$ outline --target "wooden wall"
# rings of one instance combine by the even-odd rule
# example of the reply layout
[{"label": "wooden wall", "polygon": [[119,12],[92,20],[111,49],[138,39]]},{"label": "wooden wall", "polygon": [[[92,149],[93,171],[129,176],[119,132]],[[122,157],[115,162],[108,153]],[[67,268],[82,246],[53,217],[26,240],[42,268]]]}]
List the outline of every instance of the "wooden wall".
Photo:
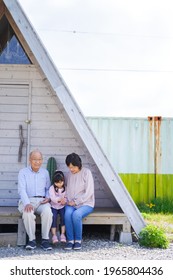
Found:
[{"label": "wooden wall", "polygon": [[[44,160],[43,164],[46,168],[47,161],[52,155],[56,159],[58,167],[66,173],[67,169],[65,163],[65,158],[67,154],[74,152],[78,153],[81,157],[84,165],[90,168],[94,176],[95,184],[96,206],[102,206],[107,207],[118,206],[108,187],[102,177],[91,157],[88,153],[85,146],[77,136],[77,134],[67,117],[62,105],[56,95],[41,75],[33,65],[0,65],[0,159],[0,205],[17,205],[18,198],[17,189],[17,179],[18,171],[23,167],[27,165],[27,160],[29,152],[37,147],[43,152]],[[22,152],[21,163],[18,158],[18,154],[20,145],[19,128],[20,124],[22,127],[22,131],[24,139],[24,144],[22,148]]]}]

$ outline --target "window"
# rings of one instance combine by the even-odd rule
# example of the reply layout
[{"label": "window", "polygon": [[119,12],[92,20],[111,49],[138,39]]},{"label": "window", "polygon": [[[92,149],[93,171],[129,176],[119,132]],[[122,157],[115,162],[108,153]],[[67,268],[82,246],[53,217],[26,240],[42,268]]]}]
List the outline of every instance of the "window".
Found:
[{"label": "window", "polygon": [[3,16],[0,21],[0,64],[31,64],[31,62],[28,57],[17,38],[15,34],[6,17],[4,16]]}]

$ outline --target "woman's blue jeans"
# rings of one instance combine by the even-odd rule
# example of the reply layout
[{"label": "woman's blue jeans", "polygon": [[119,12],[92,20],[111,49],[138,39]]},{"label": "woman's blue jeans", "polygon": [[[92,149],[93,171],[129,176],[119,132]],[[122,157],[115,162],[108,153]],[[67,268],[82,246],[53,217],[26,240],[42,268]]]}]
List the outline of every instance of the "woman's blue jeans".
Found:
[{"label": "woman's blue jeans", "polygon": [[76,208],[72,206],[67,205],[66,207],[65,205],[65,223],[67,239],[69,241],[74,241],[76,240],[81,241],[82,239],[82,232],[83,230],[82,219],[88,215],[92,212],[94,208],[90,206],[85,205],[78,208]]}]

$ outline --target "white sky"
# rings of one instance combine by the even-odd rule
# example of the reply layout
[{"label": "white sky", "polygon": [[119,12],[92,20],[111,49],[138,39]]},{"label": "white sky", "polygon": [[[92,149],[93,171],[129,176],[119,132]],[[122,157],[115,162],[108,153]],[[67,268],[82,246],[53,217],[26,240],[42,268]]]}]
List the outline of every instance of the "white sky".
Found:
[{"label": "white sky", "polygon": [[75,99],[85,116],[141,117],[154,116],[173,117],[173,107],[172,103],[173,89],[173,0],[46,0],[42,1],[30,0],[18,0],[35,29]]}]

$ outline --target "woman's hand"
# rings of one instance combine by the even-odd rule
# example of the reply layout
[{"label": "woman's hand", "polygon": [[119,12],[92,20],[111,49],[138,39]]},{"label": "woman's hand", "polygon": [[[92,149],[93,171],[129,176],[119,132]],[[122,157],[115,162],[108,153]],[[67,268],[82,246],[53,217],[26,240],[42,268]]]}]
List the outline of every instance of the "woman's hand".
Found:
[{"label": "woman's hand", "polygon": [[69,201],[67,204],[70,206],[76,206],[75,202],[73,201]]}]

